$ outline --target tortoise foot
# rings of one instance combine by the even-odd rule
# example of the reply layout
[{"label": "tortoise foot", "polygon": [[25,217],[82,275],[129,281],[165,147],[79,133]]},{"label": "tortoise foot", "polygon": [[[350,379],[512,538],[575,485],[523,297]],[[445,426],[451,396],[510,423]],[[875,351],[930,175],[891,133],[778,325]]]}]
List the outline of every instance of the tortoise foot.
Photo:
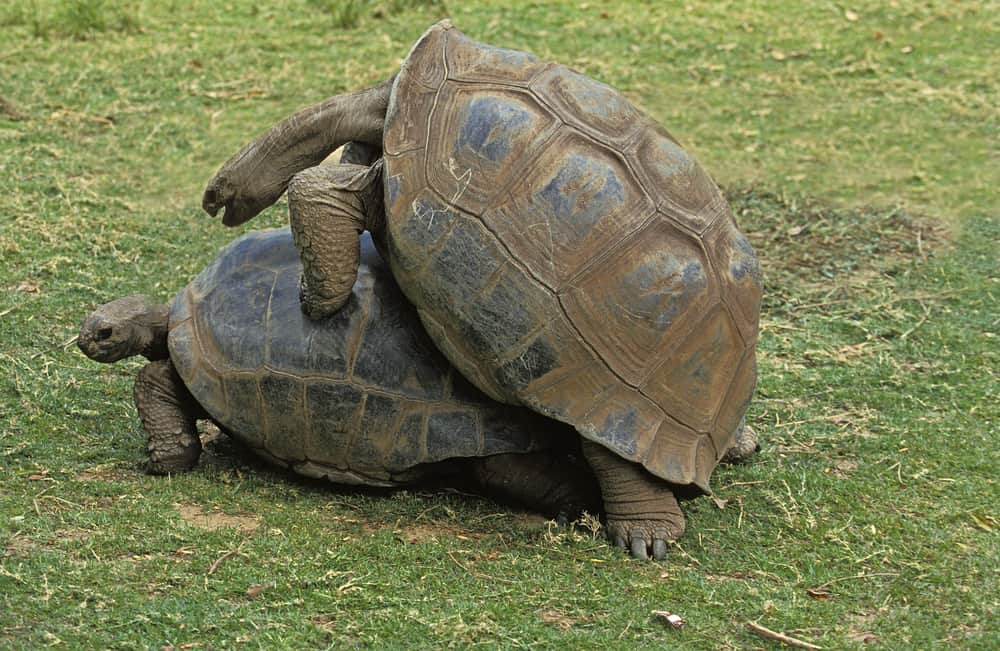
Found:
[{"label": "tortoise foot", "polygon": [[198,454],[181,457],[173,457],[153,459],[149,457],[144,466],[144,470],[147,474],[156,475],[164,475],[173,474],[190,470],[196,466],[198,461]]},{"label": "tortoise foot", "polygon": [[747,461],[755,455],[760,450],[760,446],[758,436],[754,429],[742,422],[737,432],[732,446],[728,449],[720,460],[720,462],[730,464],[742,463]]},{"label": "tortoise foot", "polygon": [[654,560],[665,560],[669,543],[677,539],[684,531],[684,523],[682,518],[677,522],[662,520],[646,520],[624,519],[609,516],[607,521],[608,537],[617,547],[628,551],[633,558],[644,560],[652,558]]},{"label": "tortoise foot", "polygon": [[337,312],[344,304],[346,300],[339,298],[330,298],[313,291],[304,275],[300,281],[299,295],[302,312],[308,317],[313,320],[320,320],[330,316]]},{"label": "tortoise foot", "polygon": [[663,560],[666,556],[668,543],[680,537],[685,529],[684,516],[670,485],[646,471],[642,466],[622,459],[599,444],[584,440],[583,451],[600,484],[604,505],[609,539],[617,546],[628,550],[633,558]]}]

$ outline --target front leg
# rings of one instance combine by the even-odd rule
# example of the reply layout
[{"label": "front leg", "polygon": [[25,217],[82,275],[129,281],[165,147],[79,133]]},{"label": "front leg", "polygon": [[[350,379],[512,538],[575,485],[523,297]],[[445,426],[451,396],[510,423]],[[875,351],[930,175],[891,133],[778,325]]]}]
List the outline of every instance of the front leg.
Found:
[{"label": "front leg", "polygon": [[182,382],[173,365],[169,360],[152,361],[141,369],[136,379],[134,390],[135,403],[146,434],[148,459],[146,470],[151,474],[167,474],[187,470],[196,465],[201,452],[201,444],[196,427],[196,419],[207,416]]},{"label": "front leg", "polygon": [[295,174],[289,186],[289,212],[292,235],[303,264],[301,292],[302,309],[310,318],[319,319],[336,312],[347,300],[356,279],[360,252],[359,237],[362,231],[380,229],[384,219],[382,192],[382,163],[378,161],[370,167],[346,164],[317,166]]},{"label": "front leg", "polygon": [[661,560],[666,557],[667,543],[680,537],[685,529],[684,517],[677,500],[668,484],[651,474],[638,464],[623,459],[600,444],[583,440],[583,452],[595,473],[601,488],[605,509],[609,538],[619,547],[629,549],[633,557],[641,559],[649,558],[650,551],[654,559]]}]

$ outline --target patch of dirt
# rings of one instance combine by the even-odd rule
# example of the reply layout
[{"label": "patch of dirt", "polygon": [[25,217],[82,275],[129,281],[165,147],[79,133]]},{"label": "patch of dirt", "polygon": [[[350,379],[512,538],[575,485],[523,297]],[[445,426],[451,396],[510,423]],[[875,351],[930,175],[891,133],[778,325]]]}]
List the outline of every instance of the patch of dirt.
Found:
[{"label": "patch of dirt", "polygon": [[10,100],[0,95],[0,114],[12,120],[17,121],[25,120],[29,117],[22,111]]},{"label": "patch of dirt", "polygon": [[[794,317],[806,308],[833,306],[843,309],[862,304],[862,297],[879,297],[892,287],[893,277],[923,263],[945,247],[949,238],[949,232],[938,223],[921,220],[896,208],[856,210],[832,209],[785,197],[749,190],[729,195],[730,200],[741,227],[760,257],[765,286],[762,309],[766,315],[785,312]],[[876,350],[842,351],[845,356],[868,356]]]},{"label": "patch of dirt", "polygon": [[6,543],[3,554],[3,558],[24,558],[30,556],[39,546],[35,541],[30,538],[23,536],[15,536]]},{"label": "patch of dirt", "polygon": [[127,479],[134,479],[138,473],[109,464],[102,464],[79,472],[74,478],[78,481],[88,482],[95,481],[121,481]]},{"label": "patch of dirt", "polygon": [[859,614],[850,617],[847,621],[848,632],[844,635],[850,642],[867,644],[880,642],[880,637],[872,630],[882,614],[885,612],[882,608],[877,611]]},{"label": "patch of dirt", "polygon": [[89,538],[96,534],[92,531],[83,529],[61,529],[54,532],[53,537],[53,541],[76,540],[80,540]]},{"label": "patch of dirt", "polygon": [[948,231],[938,224],[921,220],[896,208],[854,210],[832,209],[772,194],[748,190],[729,197],[741,226],[765,262],[765,276],[774,271],[798,276],[831,279],[837,276],[868,270],[883,270],[899,262],[924,261],[948,239]]},{"label": "patch of dirt", "polygon": [[859,464],[856,460],[847,458],[842,458],[834,461],[832,467],[825,468],[825,472],[839,478],[845,478],[852,472],[858,468]]},{"label": "patch of dirt", "polygon": [[260,527],[262,518],[256,515],[233,515],[211,512],[205,512],[200,506],[189,504],[175,504],[174,508],[185,522],[197,527],[208,530],[217,530],[227,528],[234,528],[246,533],[252,532]]}]

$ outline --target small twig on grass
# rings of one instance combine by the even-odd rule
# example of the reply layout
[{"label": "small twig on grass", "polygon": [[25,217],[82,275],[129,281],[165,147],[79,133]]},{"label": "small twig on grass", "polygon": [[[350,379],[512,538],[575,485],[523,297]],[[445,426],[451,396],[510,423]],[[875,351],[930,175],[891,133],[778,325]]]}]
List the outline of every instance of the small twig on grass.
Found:
[{"label": "small twig on grass", "polygon": [[792,647],[815,650],[822,649],[823,647],[794,638],[785,634],[773,631],[765,627],[750,621],[745,623],[748,629],[762,637],[773,640]]},{"label": "small twig on grass", "polygon": [[50,346],[37,352],[28,358],[33,360],[43,355],[57,349],[65,349],[77,341],[79,335],[73,335],[73,336],[59,344]]},{"label": "small twig on grass", "polygon": [[813,588],[817,590],[825,588],[833,584],[845,581],[856,580],[878,577],[900,576],[898,572],[877,572],[875,573],[863,574],[863,573],[855,575],[836,578],[826,582]]},{"label": "small twig on grass", "polygon": [[515,581],[487,575],[476,572],[471,570],[460,562],[451,551],[447,551],[447,555],[458,567],[462,569],[471,576],[490,581],[497,581],[505,583],[516,583]]},{"label": "small twig on grass", "polygon": [[206,575],[211,575],[227,560],[232,557],[241,553],[239,549],[235,549],[227,552],[220,557],[215,561],[212,564],[207,571]]}]

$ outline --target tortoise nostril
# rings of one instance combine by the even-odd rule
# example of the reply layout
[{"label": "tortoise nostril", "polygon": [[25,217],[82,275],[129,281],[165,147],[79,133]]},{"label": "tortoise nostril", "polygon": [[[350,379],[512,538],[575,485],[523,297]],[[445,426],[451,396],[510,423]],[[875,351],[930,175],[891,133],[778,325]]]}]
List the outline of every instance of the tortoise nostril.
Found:
[{"label": "tortoise nostril", "polygon": [[95,337],[95,340],[100,341],[106,340],[110,338],[113,333],[113,329],[109,327],[105,327],[98,330]]}]

